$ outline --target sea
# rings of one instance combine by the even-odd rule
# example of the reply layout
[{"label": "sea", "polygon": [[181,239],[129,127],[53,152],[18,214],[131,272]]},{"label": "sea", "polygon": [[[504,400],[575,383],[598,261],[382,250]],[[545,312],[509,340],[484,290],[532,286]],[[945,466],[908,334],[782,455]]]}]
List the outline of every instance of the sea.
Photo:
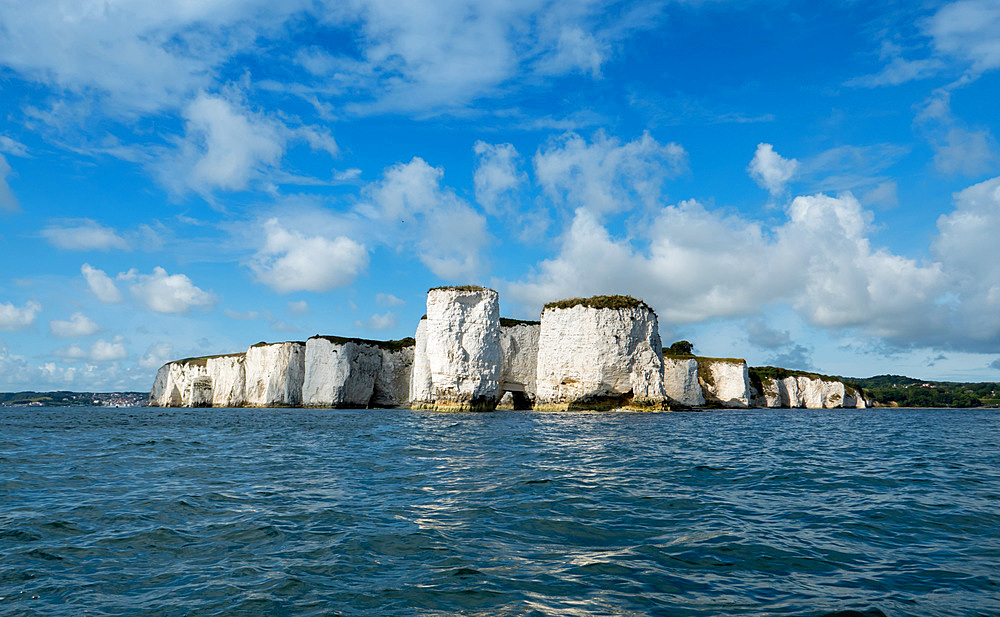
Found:
[{"label": "sea", "polygon": [[0,408],[0,616],[396,616],[415,615],[642,616],[788,615],[824,617],[1000,615],[1000,410],[731,410],[661,413],[448,413],[402,410],[73,408]]}]

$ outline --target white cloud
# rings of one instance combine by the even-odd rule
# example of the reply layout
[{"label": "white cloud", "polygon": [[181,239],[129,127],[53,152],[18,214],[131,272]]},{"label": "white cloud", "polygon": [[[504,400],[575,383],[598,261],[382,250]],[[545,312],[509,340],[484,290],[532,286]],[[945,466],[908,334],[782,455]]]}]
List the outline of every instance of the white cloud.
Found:
[{"label": "white cloud", "polygon": [[117,340],[111,342],[100,339],[91,346],[89,357],[92,361],[99,362],[105,362],[123,359],[128,356],[123,343]]},{"label": "white cloud", "polygon": [[121,302],[123,298],[121,293],[111,279],[103,270],[97,269],[86,263],[81,266],[81,272],[86,280],[91,291],[101,302],[112,303]]},{"label": "white cloud", "polygon": [[201,93],[184,110],[186,138],[173,158],[169,158],[159,169],[161,181],[176,192],[183,193],[187,187],[201,193],[208,193],[216,189],[243,190],[249,186],[251,179],[278,165],[284,153],[286,137],[283,124],[254,114],[223,97]]},{"label": "white cloud", "polygon": [[436,275],[447,280],[469,279],[476,276],[483,268],[480,251],[490,240],[484,216],[476,211],[450,188],[442,187],[443,169],[433,167],[416,156],[408,163],[395,165],[386,170],[381,181],[368,186],[365,191],[368,201],[359,207],[358,212],[372,221],[383,242],[391,246],[409,245],[414,248],[420,261]]},{"label": "white cloud", "polygon": [[163,267],[155,267],[151,275],[140,275],[133,271],[119,276],[121,280],[131,281],[130,290],[134,297],[151,310],[164,313],[184,313],[195,307],[208,308],[214,304],[215,296],[196,287],[185,274],[168,275]]},{"label": "white cloud", "polygon": [[988,129],[976,130],[970,130],[956,125],[947,130],[943,139],[935,144],[934,164],[937,170],[947,175],[956,175],[975,176],[989,171],[994,167],[998,159],[996,153],[996,143]]},{"label": "white cloud", "polygon": [[24,306],[18,307],[9,302],[0,304],[0,331],[11,331],[24,329],[32,325],[37,315],[41,310],[41,305],[35,301],[28,301]]},{"label": "white cloud", "polygon": [[383,314],[374,314],[363,321],[355,321],[355,326],[378,331],[384,331],[393,329],[398,326],[398,316],[390,310]]},{"label": "white cloud", "polygon": [[158,368],[175,357],[174,356],[174,348],[172,344],[166,342],[152,343],[138,362],[139,366],[149,369],[154,369]]},{"label": "white cloud", "polygon": [[276,217],[264,222],[265,243],[249,264],[259,280],[280,293],[299,291],[323,292],[350,284],[368,265],[368,253],[366,247],[345,236],[330,238],[318,235],[308,236],[297,231],[285,229]]},{"label": "white cloud", "polygon": [[391,294],[381,293],[377,293],[375,298],[376,306],[383,307],[396,307],[404,305],[405,301]]},{"label": "white cloud", "polygon": [[665,324],[697,323],[716,317],[737,317],[757,314],[764,306],[779,303],[791,304],[814,325],[830,328],[862,328],[874,335],[889,338],[904,338],[930,326],[940,327],[943,315],[934,305],[948,282],[939,264],[924,265],[870,246],[871,216],[850,193],[835,197],[820,195],[797,197],[788,207],[784,223],[766,230],[757,223],[709,209],[692,200],[662,209],[651,224],[648,244],[615,237],[589,212],[579,208],[555,258],[541,262],[525,280],[508,285],[510,296],[534,310],[550,299],[602,293],[628,293],[641,296],[655,306]]},{"label": "white cloud", "polygon": [[25,157],[29,156],[27,148],[25,145],[9,137],[0,134],[0,151],[11,155]]},{"label": "white cloud", "polygon": [[128,250],[128,243],[113,229],[102,225],[91,219],[80,219],[75,221],[67,221],[65,225],[45,227],[40,233],[54,247],[67,250],[95,250],[106,251],[112,249]]},{"label": "white cloud", "polygon": [[69,320],[51,320],[49,323],[52,334],[58,337],[65,338],[70,338],[87,336],[96,332],[100,329],[99,325],[82,313],[78,312],[72,315]]},{"label": "white cloud", "polygon": [[260,317],[260,313],[256,311],[239,312],[229,309],[223,309],[223,314],[231,319],[242,321],[256,320]]},{"label": "white cloud", "polygon": [[795,159],[787,159],[775,152],[772,145],[767,143],[759,143],[757,147],[753,158],[748,167],[749,174],[759,186],[766,189],[773,196],[777,196],[783,193],[788,182],[794,178],[800,163]]},{"label": "white cloud", "polygon": [[943,6],[928,22],[927,31],[933,38],[934,47],[939,53],[952,56],[970,64],[973,71],[980,72],[1000,67],[1000,5],[994,0],[960,0]]},{"label": "white cloud", "polygon": [[0,153],[0,211],[5,210],[15,212],[20,209],[19,202],[10,187],[7,178],[11,175],[12,171],[4,156]]},{"label": "white cloud", "polygon": [[87,351],[75,344],[63,349],[54,350],[55,355],[68,362],[83,360],[94,362],[107,362],[124,359],[128,356],[120,336],[111,342],[101,339],[94,342]]},{"label": "white cloud", "polygon": [[567,133],[539,149],[534,158],[535,177],[546,196],[556,204],[574,209],[582,207],[594,213],[610,213],[639,208],[652,208],[658,205],[662,197],[664,179],[675,176],[687,169],[687,152],[677,143],[659,144],[647,131],[638,139],[623,144],[617,138],[610,138],[602,131],[598,131],[590,144],[575,133]]},{"label": "white cloud", "polygon": [[518,190],[527,183],[527,175],[519,169],[519,155],[512,144],[488,144],[482,141],[477,141],[474,146],[477,162],[474,178],[474,184],[476,200],[488,214],[495,216],[507,213],[517,205],[513,201]]},{"label": "white cloud", "polygon": [[258,36],[281,25],[303,6],[298,2],[274,3],[253,0],[240,2],[210,1],[191,3],[153,3],[129,0],[112,4],[90,3],[67,3],[56,0],[39,0],[3,11],[4,35],[0,40],[0,62],[26,77],[79,95],[92,94],[102,96],[106,104],[124,111],[153,111],[177,105],[190,94],[208,86],[216,79],[216,69],[235,54],[251,49]]},{"label": "white cloud", "polygon": [[290,313],[294,315],[300,315],[307,314],[310,310],[308,303],[304,300],[296,301],[288,302],[287,306]]},{"label": "white cloud", "polygon": [[968,127],[951,112],[950,92],[939,90],[926,101],[915,123],[923,129],[934,150],[934,165],[937,170],[946,175],[977,176],[993,170],[1000,161],[1000,156],[997,152],[997,143],[988,129],[984,128],[977,129]]}]

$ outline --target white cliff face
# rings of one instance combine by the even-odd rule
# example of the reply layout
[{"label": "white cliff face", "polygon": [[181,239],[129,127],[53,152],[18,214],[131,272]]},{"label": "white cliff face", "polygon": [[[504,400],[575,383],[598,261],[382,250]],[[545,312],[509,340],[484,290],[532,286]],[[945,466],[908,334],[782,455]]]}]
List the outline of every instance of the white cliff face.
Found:
[{"label": "white cliff face", "polygon": [[415,407],[428,404],[433,405],[433,384],[427,350],[427,319],[423,317],[418,324],[415,334],[414,354],[409,387],[409,402]]},{"label": "white cliff face", "polygon": [[754,389],[754,396],[751,404],[755,407],[778,408],[782,406],[782,400],[781,396],[782,386],[781,381],[773,377],[762,377],[761,382],[762,390],[758,392]]},{"label": "white cliff face", "polygon": [[[501,325],[500,336],[500,345],[502,360],[500,375],[500,390],[507,393],[522,393],[527,402],[533,402],[536,394],[536,379],[540,329],[540,322],[528,322],[526,323],[512,323],[508,325]],[[514,406],[512,394],[510,405]]]},{"label": "white cliff face", "polygon": [[157,372],[153,385],[151,389],[147,405],[151,407],[164,407],[169,406],[169,393],[168,386],[169,382],[170,362],[160,367]]},{"label": "white cliff face", "polygon": [[397,349],[391,348],[384,348],[380,349],[382,358],[381,369],[376,377],[371,402],[371,406],[382,407],[399,407],[407,405],[409,401],[410,377],[414,359],[414,345],[410,344]]},{"label": "white cliff face", "polygon": [[694,357],[688,358],[664,356],[663,378],[665,394],[669,402],[675,405],[687,407],[697,407],[705,404],[705,399],[698,378],[698,362]]},{"label": "white cliff face", "polygon": [[207,373],[206,362],[204,358],[194,358],[185,360],[167,363],[158,371],[151,394],[150,406],[176,407],[211,406],[211,379]]},{"label": "white cliff face", "polygon": [[305,344],[301,342],[285,342],[272,344],[260,344],[253,346],[247,351],[245,361],[245,405],[260,407],[279,406],[296,406],[302,404],[302,390],[304,375]]},{"label": "white cliff face", "polygon": [[[418,328],[418,341],[415,353],[413,379],[411,384],[412,406],[448,409],[466,409],[489,410],[494,409],[500,395],[500,372],[501,364],[499,307],[497,291],[487,289],[466,290],[458,288],[430,289],[427,298],[427,317]],[[425,370],[429,371],[429,384],[426,379]],[[423,349],[423,358],[418,357]]]},{"label": "white cliff face", "polygon": [[212,392],[211,405],[215,407],[239,407],[243,405],[245,397],[245,371],[244,366],[245,354],[236,354],[211,357],[207,359],[207,372],[211,379]]},{"label": "white cliff face", "polygon": [[664,402],[662,349],[655,312],[644,306],[613,309],[579,305],[568,308],[547,308],[542,312],[537,369],[536,395],[538,408],[545,408],[606,406],[617,399],[624,403],[641,405]]},{"label": "white cliff face", "polygon": [[707,358],[698,358],[699,370],[699,377],[707,403],[734,408],[749,408],[751,396],[748,366],[744,360]]},{"label": "white cliff face", "polygon": [[343,407],[366,408],[370,403],[377,374],[381,371],[382,355],[377,347],[341,339],[322,337],[314,337],[307,340],[305,350],[305,372],[302,399],[303,405],[318,407]]}]

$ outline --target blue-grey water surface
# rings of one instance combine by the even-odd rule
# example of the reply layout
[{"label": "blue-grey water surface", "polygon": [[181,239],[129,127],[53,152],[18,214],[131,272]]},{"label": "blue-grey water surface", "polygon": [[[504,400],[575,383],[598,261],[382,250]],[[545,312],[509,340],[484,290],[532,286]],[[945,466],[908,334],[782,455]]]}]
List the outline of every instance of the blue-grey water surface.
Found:
[{"label": "blue-grey water surface", "polygon": [[373,410],[0,408],[0,615],[484,615],[840,615],[1000,615],[1000,412],[988,410],[717,411],[698,413],[520,413],[471,414]]}]

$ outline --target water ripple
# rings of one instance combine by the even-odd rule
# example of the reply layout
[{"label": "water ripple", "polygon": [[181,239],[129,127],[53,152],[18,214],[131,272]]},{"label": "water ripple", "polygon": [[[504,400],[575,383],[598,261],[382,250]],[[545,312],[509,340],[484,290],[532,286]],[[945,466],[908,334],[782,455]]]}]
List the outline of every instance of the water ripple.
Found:
[{"label": "water ripple", "polygon": [[998,615],[1000,605],[1000,414],[987,410],[727,411],[704,413],[555,413],[439,414],[415,411],[219,409],[199,410],[13,409],[0,409],[0,615],[209,615],[566,615],[788,615],[818,617]]}]

